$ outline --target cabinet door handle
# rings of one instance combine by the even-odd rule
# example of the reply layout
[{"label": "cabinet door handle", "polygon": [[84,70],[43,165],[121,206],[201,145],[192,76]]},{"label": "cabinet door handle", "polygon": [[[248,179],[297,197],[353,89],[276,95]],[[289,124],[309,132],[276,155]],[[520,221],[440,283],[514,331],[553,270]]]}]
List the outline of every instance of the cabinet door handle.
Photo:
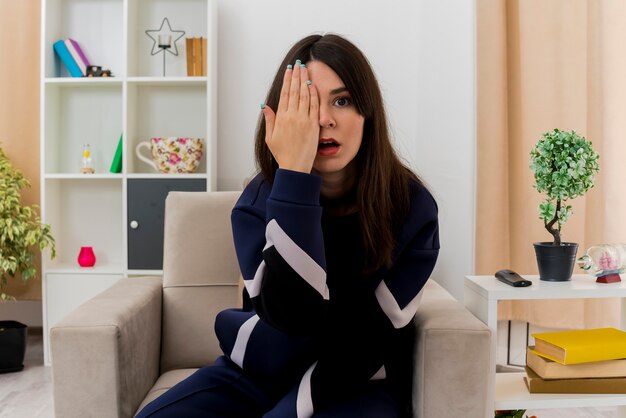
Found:
[{"label": "cabinet door handle", "polygon": [[130,225],[131,229],[137,229],[139,225],[139,223],[135,220],[134,220],[130,222]]}]

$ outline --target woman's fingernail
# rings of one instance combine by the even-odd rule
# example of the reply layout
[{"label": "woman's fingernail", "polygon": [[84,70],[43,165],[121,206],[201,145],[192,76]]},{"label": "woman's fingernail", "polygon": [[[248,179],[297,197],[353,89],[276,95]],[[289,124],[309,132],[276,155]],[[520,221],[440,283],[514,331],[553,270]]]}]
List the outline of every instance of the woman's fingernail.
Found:
[{"label": "woman's fingernail", "polygon": [[287,67],[287,69],[291,69],[294,67],[290,64],[288,64]]},{"label": "woman's fingernail", "polygon": [[305,68],[305,64],[300,64],[301,69],[302,68]]},{"label": "woman's fingernail", "polygon": [[301,60],[299,59],[295,61],[296,65],[301,65]]},{"label": "woman's fingernail", "polygon": [[264,109],[265,105],[264,103],[261,103],[260,106],[261,109]]},{"label": "woman's fingernail", "polygon": [[311,85],[311,81],[309,80],[307,80],[306,83],[307,85]]}]

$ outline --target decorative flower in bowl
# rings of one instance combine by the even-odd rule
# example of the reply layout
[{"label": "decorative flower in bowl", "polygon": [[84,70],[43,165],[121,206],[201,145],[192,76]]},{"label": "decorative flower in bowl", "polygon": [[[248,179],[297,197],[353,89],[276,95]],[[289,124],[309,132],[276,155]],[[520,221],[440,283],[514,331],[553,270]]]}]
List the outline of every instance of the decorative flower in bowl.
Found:
[{"label": "decorative flower in bowl", "polygon": [[[150,142],[144,141],[139,143],[136,148],[136,154],[138,158],[151,166],[157,171],[161,173],[193,173],[197,168],[203,155],[203,147],[202,138],[180,137],[153,137]],[[151,153],[152,159],[145,157],[140,150],[145,147],[149,148]]]}]

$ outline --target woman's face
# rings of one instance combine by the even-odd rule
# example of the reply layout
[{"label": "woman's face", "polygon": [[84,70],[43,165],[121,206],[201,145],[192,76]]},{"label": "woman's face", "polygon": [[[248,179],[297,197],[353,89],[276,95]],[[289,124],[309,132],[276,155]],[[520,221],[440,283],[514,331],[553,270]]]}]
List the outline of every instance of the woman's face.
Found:
[{"label": "woman's face", "polygon": [[313,165],[313,172],[322,175],[337,173],[347,174],[346,168],[354,159],[358,152],[362,142],[364,123],[364,117],[359,114],[343,82],[335,72],[327,65],[319,61],[311,61],[306,64],[312,84],[317,88],[320,102],[319,111],[320,132],[318,150]]}]

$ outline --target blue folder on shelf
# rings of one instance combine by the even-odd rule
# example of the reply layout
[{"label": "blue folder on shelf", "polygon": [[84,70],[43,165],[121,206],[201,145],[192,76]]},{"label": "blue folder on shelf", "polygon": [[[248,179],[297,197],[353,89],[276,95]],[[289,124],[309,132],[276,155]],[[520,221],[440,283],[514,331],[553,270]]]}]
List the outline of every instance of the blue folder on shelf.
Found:
[{"label": "blue folder on shelf", "polygon": [[74,60],[66,46],[63,40],[59,40],[53,44],[54,50],[64,64],[67,69],[72,77],[82,77],[83,75],[80,69]]}]

